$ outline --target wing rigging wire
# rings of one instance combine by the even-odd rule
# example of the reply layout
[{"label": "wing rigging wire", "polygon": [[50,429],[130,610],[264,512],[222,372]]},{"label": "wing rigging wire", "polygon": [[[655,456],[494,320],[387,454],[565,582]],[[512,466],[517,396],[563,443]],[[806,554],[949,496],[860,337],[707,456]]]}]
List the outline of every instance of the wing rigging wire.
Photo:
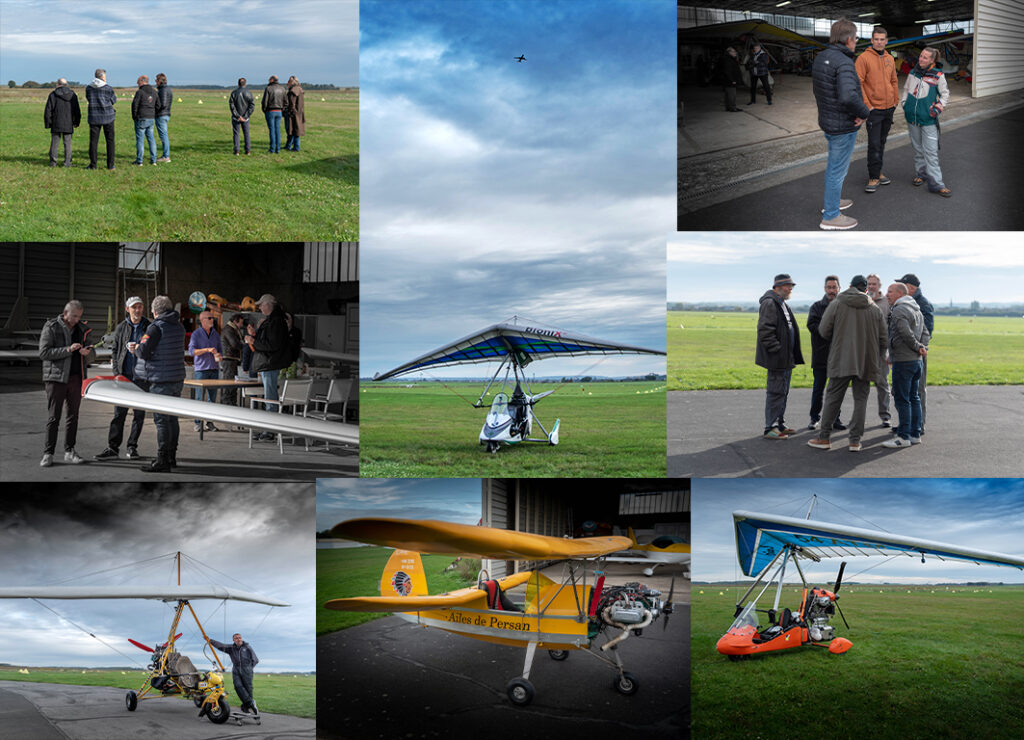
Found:
[{"label": "wing rigging wire", "polygon": [[119,650],[85,628],[59,613],[38,599],[32,598],[31,600],[51,612],[60,619],[70,624],[98,641],[102,644],[128,660],[140,668],[145,667],[135,659]]}]

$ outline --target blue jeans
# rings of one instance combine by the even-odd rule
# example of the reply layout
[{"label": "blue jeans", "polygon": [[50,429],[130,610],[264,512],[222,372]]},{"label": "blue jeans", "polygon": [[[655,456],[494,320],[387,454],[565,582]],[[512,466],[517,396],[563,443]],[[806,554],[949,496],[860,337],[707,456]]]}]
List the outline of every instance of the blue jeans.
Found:
[{"label": "blue jeans", "polygon": [[267,111],[265,115],[269,131],[270,142],[268,150],[272,153],[276,153],[280,151],[280,126],[282,119],[282,111]]},{"label": "blue jeans", "polygon": [[279,370],[273,370],[271,371],[260,371],[259,375],[264,387],[264,397],[269,400],[279,400],[278,385]]},{"label": "blue jeans", "polygon": [[857,135],[857,131],[844,134],[833,135],[825,134],[828,146],[828,157],[825,175],[824,210],[822,220],[832,220],[840,215],[839,207],[843,183],[848,170]]},{"label": "blue jeans", "polygon": [[892,362],[892,389],[894,402],[899,418],[899,424],[897,430],[898,436],[904,440],[921,435],[922,423],[922,407],[918,389],[922,371],[922,360]]},{"label": "blue jeans", "polygon": [[295,136],[289,135],[285,147],[286,150],[291,149],[289,150],[300,151],[300,136]]},{"label": "blue jeans", "polygon": [[[158,452],[168,458],[175,458],[179,436],[179,424],[177,415],[153,413],[157,434]],[[151,383],[149,387],[149,393],[174,397],[179,397],[183,388],[183,381],[162,383]]]},{"label": "blue jeans", "polygon": [[[202,400],[204,393],[208,396],[208,400],[212,403],[216,403],[217,395],[217,388],[192,388],[193,399]],[[210,370],[200,370],[194,371],[194,378],[198,380],[211,379],[219,379],[219,369],[212,369]],[[194,419],[194,424],[199,424],[203,421],[199,419]]]},{"label": "blue jeans", "polygon": [[155,123],[154,119],[142,119],[135,122],[135,126],[137,153],[136,163],[140,163],[143,161],[144,145],[144,139],[148,141],[151,163],[155,163],[156,158],[156,146],[154,134],[154,129]]},{"label": "blue jeans", "polygon": [[169,115],[165,115],[156,117],[156,130],[161,142],[162,150],[162,158],[170,158],[170,148],[167,127],[169,119]]}]

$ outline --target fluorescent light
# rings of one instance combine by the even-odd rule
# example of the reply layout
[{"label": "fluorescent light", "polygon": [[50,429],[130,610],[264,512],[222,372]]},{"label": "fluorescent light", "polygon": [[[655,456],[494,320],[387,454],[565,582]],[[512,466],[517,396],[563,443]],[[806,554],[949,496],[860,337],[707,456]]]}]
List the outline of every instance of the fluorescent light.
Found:
[{"label": "fluorescent light", "polygon": [[870,17],[874,15],[874,13],[865,13],[858,15],[858,17]]},{"label": "fluorescent light", "polygon": [[777,3],[775,7],[782,7],[791,4],[792,0],[784,0],[784,2]]},{"label": "fluorescent light", "polygon": [[922,24],[934,22],[933,21],[932,19],[924,19],[922,20],[918,20],[914,22],[917,24]]}]

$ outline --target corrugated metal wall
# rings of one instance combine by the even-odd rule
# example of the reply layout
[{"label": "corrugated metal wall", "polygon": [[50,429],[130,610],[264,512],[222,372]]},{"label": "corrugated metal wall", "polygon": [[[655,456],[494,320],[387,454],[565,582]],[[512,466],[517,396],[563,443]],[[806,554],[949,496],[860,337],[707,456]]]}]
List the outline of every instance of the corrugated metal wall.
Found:
[{"label": "corrugated metal wall", "polygon": [[[515,485],[514,481],[503,479],[492,479],[484,478],[482,482],[482,525],[502,529],[510,529],[509,513],[510,487]],[[490,560],[485,562],[484,567],[489,569],[491,578],[501,578],[510,574],[506,561]]]},{"label": "corrugated metal wall", "polygon": [[1024,4],[1018,0],[975,0],[975,14],[974,64],[972,76],[972,97],[981,97],[1024,88],[1024,80],[1019,73],[1024,66],[1024,44],[1020,43],[1024,35]]},{"label": "corrugated metal wall", "polygon": [[33,329],[40,329],[44,320],[59,315],[67,301],[74,298],[82,302],[85,308],[84,317],[100,330],[105,330],[108,306],[114,306],[114,317],[119,320],[121,316],[116,307],[117,244],[25,244],[23,265],[18,266],[18,245],[4,245],[4,273],[9,263],[13,270],[13,282],[10,275],[5,276],[3,287],[4,298],[3,303],[9,312],[8,281],[17,292],[17,270],[23,270],[24,293],[28,300],[29,323]]}]

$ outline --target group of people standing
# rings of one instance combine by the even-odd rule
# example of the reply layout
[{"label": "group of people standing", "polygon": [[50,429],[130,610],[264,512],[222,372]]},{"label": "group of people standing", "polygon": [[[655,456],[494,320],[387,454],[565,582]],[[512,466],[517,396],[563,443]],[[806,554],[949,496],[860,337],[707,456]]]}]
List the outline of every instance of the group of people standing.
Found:
[{"label": "group of people standing", "polygon": [[[160,73],[155,77],[156,87],[150,86],[148,76],[142,74],[137,80],[137,89],[130,105],[136,139],[136,157],[132,165],[143,166],[147,144],[150,164],[170,163],[170,143],[168,129],[174,91],[168,86],[166,74]],[[305,133],[304,92],[297,78],[291,75],[287,87],[280,84],[276,76],[270,76],[261,101],[269,132],[269,153],[278,153],[281,148],[281,125],[283,121],[286,135],[285,149],[299,152],[301,138]],[[96,69],[94,78],[86,88],[90,134],[88,169],[97,169],[98,146],[101,133],[105,140],[107,170],[115,170],[115,119],[116,91],[106,81],[107,75],[105,69]],[[50,166],[59,166],[58,155],[62,142],[64,151],[63,166],[72,167],[72,135],[81,122],[81,113],[78,95],[68,87],[66,78],[60,78],[56,87],[48,96],[44,110],[44,126],[51,131]],[[232,120],[234,154],[239,155],[239,131],[243,133],[245,154],[250,154],[249,120],[255,109],[254,98],[247,88],[245,78],[239,78],[237,87],[228,98]],[[161,154],[158,158],[154,132],[160,138]]]},{"label": "group of people standing", "polygon": [[[262,320],[247,324],[244,313],[233,314],[223,327],[223,335],[215,328],[214,315],[207,310],[200,314],[200,327],[193,331],[187,348],[194,361],[194,378],[201,379],[235,378],[245,348],[251,353],[251,368],[262,380],[265,399],[278,400],[278,374],[292,363],[300,351],[301,337],[274,296],[266,293],[256,302]],[[184,353],[186,332],[181,317],[168,296],[155,296],[150,307],[152,318],[146,318],[143,300],[135,295],[125,301],[126,318],[114,330],[111,364],[112,372],[127,379],[145,392],[180,398],[186,376]],[[89,362],[95,358],[95,345],[88,345],[89,330],[81,320],[84,310],[80,301],[68,301],[61,315],[47,321],[40,335],[39,348],[48,407],[45,447],[40,467],[52,466],[61,416],[66,405],[64,462],[77,465],[85,461],[75,450],[82,385]],[[169,472],[176,467],[180,430],[177,415],[154,413],[158,448],[156,457],[140,469],[147,472]],[[116,407],[108,430],[107,447],[93,458],[100,461],[119,459],[128,408]],[[138,446],[145,419],[144,409],[134,409],[126,446],[128,460],[140,460]],[[227,388],[220,403],[235,405],[237,388]],[[216,389],[208,388],[209,401],[216,401]],[[200,431],[202,420],[195,419],[195,430]],[[264,433],[261,438],[274,439],[274,435]],[[204,389],[197,389],[200,400]]]},{"label": "group of people standing", "polygon": [[[838,275],[826,276],[824,297],[810,307],[806,324],[811,337],[813,385],[808,429],[819,432],[807,445],[820,449],[831,449],[831,431],[847,429],[838,419],[847,388],[853,387],[854,411],[849,428],[849,450],[861,451],[871,384],[876,384],[880,424],[891,429],[894,436],[881,444],[892,449],[921,443],[925,422],[926,357],[934,325],[933,307],[920,290],[920,280],[910,272],[891,284],[883,295],[878,275],[856,275],[841,293]],[[764,438],[782,440],[798,433],[785,422],[792,369],[803,361],[797,320],[787,303],[795,284],[789,274],[779,274],[760,300],[755,363],[767,370]],[[898,424],[893,426],[889,409],[890,393],[898,415]]]},{"label": "group of people standing", "polygon": [[930,46],[922,50],[913,69],[908,74],[902,96],[899,92],[895,60],[885,49],[888,39],[887,30],[880,26],[873,28],[870,47],[855,57],[857,26],[851,21],[842,18],[831,26],[830,46],[816,56],[812,69],[813,90],[817,106],[819,126],[824,133],[828,147],[824,199],[820,228],[824,230],[847,230],[856,227],[858,221],[842,212],[853,206],[853,200],[840,197],[860,126],[865,123],[868,136],[867,179],[864,191],[871,194],[892,181],[882,171],[885,146],[897,105],[902,106],[914,155],[915,170],[912,185],[927,184],[929,191],[947,197],[953,195],[944,182],[939,162],[939,117],[949,100],[949,89],[943,73],[936,68],[938,50]]}]

